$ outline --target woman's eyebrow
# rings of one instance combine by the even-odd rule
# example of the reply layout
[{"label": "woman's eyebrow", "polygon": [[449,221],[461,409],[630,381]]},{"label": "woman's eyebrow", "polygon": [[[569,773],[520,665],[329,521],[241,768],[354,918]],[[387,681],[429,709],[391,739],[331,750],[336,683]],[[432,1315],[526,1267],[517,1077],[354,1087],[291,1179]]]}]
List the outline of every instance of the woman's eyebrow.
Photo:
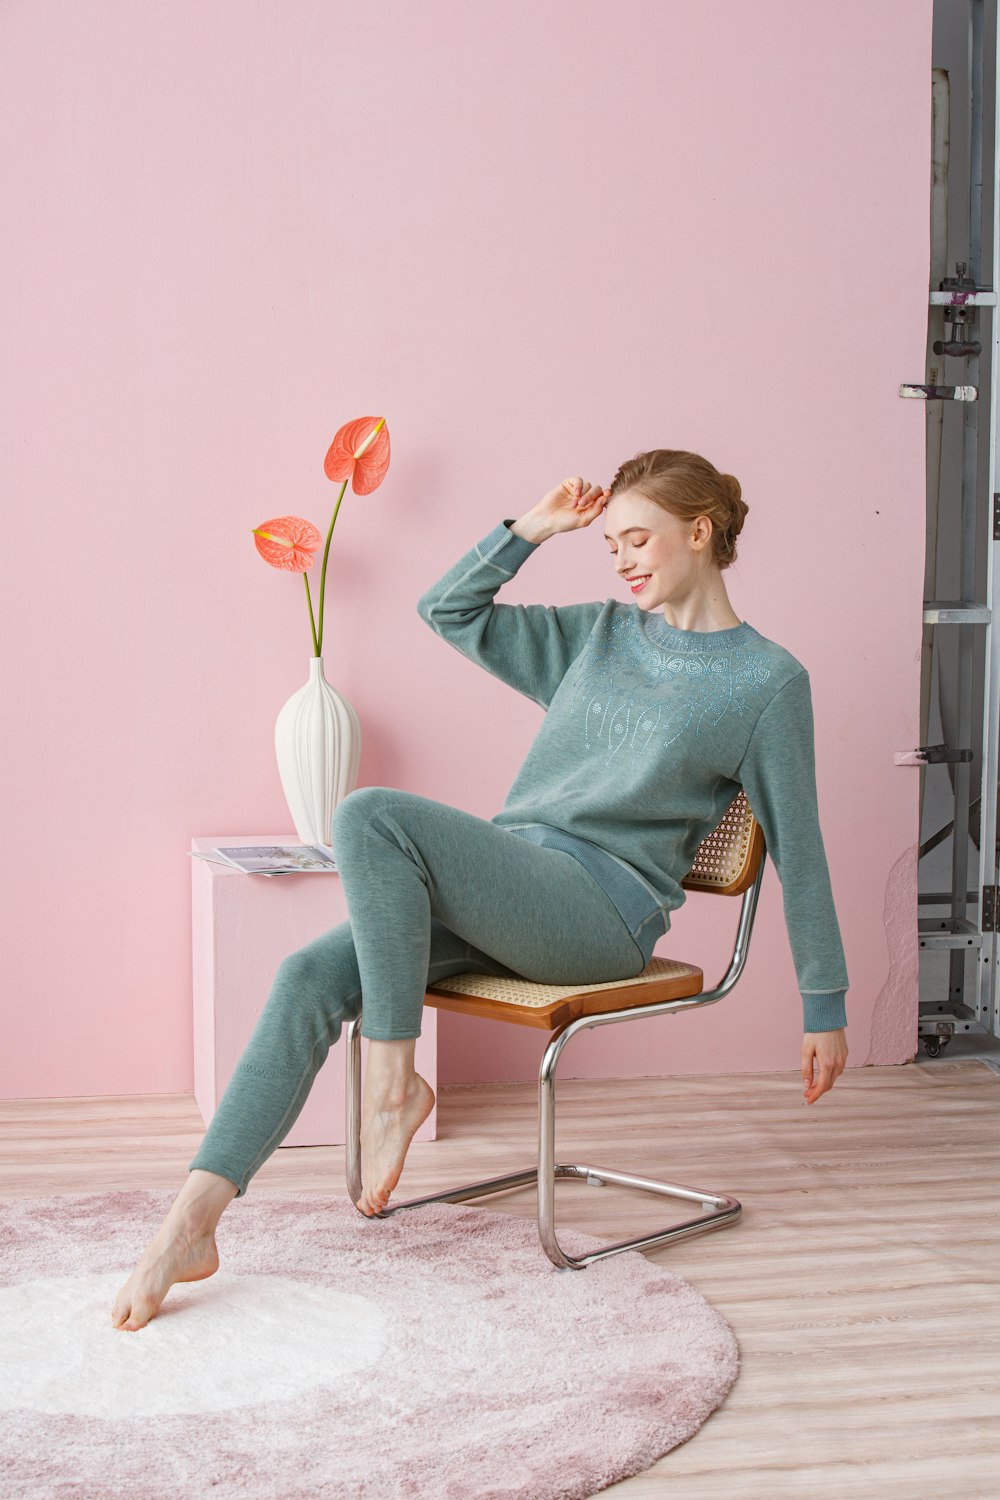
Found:
[{"label": "woman's eyebrow", "polygon": [[[648,531],[648,528],[637,526],[632,526],[634,527],[627,528],[618,535],[620,536],[624,536],[636,531]],[[613,539],[611,535],[605,533],[605,539],[609,541]]]}]

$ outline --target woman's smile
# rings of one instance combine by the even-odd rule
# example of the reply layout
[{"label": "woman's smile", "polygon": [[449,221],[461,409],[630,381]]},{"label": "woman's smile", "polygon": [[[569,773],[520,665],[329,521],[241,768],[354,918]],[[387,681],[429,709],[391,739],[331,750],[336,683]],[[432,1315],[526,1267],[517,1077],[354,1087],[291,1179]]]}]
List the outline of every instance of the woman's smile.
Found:
[{"label": "woman's smile", "polygon": [[652,575],[636,575],[626,580],[632,592],[635,593],[639,592],[649,580]]}]

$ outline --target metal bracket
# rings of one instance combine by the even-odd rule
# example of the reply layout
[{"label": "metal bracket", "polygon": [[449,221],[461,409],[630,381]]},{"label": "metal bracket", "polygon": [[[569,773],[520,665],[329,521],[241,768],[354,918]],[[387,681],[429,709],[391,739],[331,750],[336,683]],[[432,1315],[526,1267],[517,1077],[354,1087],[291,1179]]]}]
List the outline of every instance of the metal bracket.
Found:
[{"label": "metal bracket", "polygon": [[899,397],[906,399],[941,400],[964,402],[971,402],[978,400],[978,388],[973,385],[942,385],[923,383],[902,383],[899,387]]},{"label": "metal bracket", "polygon": [[939,284],[940,291],[949,294],[949,303],[944,306],[944,323],[951,326],[951,337],[947,341],[935,340],[932,347],[935,354],[960,358],[980,355],[982,350],[980,341],[961,337],[977,320],[976,302],[967,300],[980,290],[972,279],[966,275],[967,262],[956,262],[957,276],[944,278]]},{"label": "metal bracket", "polygon": [[972,762],[973,754],[971,749],[952,749],[946,743],[932,746],[923,746],[911,751],[894,751],[894,765],[920,765],[945,762],[949,763]]},{"label": "metal bracket", "polygon": [[994,932],[998,930],[997,924],[998,900],[998,886],[994,884],[984,886],[982,890],[981,915],[981,927],[983,932]]}]

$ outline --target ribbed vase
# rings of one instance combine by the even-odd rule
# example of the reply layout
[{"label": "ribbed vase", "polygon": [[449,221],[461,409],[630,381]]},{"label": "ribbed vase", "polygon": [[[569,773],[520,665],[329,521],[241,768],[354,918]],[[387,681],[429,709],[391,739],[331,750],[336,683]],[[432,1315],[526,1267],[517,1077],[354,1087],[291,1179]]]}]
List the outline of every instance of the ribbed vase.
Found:
[{"label": "ribbed vase", "polygon": [[351,703],[328,683],[324,675],[322,657],[311,656],[308,682],[290,697],[279,712],[275,727],[275,747],[281,783],[299,839],[306,844],[333,845],[332,830],[333,815],[338,804],[355,787],[360,758],[361,734],[359,718]]}]

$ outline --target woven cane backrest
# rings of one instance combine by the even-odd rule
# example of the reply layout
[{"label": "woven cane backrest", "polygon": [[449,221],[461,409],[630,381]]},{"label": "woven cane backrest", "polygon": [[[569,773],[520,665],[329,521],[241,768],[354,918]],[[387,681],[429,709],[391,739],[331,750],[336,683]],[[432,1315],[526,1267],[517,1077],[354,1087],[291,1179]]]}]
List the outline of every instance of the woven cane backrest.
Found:
[{"label": "woven cane backrest", "polygon": [[765,852],[763,833],[741,788],[717,828],[702,841],[698,848],[691,870],[681,883],[685,889],[729,895],[741,894],[753,883]]}]

